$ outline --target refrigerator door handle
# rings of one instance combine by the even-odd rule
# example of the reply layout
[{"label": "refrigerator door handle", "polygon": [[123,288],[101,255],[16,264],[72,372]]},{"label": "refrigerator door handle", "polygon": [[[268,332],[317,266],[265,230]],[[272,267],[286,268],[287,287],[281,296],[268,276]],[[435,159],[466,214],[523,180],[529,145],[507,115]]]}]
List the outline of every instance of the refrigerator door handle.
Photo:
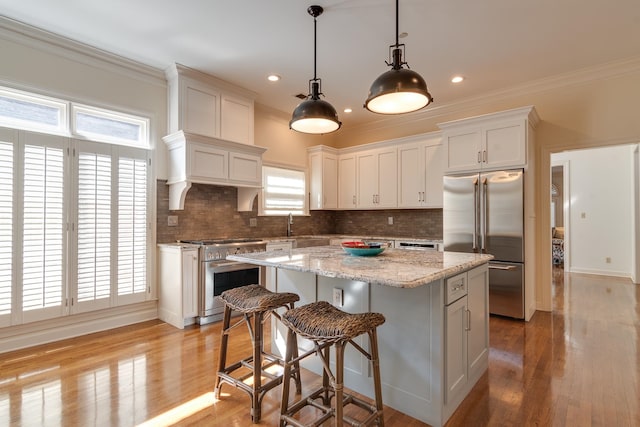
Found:
[{"label": "refrigerator door handle", "polygon": [[508,265],[506,266],[493,264],[489,263],[489,269],[501,270],[506,271],[515,270],[517,267],[513,265]]},{"label": "refrigerator door handle", "polygon": [[474,215],[474,220],[472,238],[472,247],[474,253],[477,249],[477,241],[478,219],[480,212],[478,202],[478,193],[479,189],[478,184],[478,180],[476,177],[473,182],[473,192],[475,212]]},{"label": "refrigerator door handle", "polygon": [[485,176],[482,180],[482,214],[480,235],[481,239],[481,253],[484,253],[486,250],[485,241],[487,230],[488,208],[487,204],[488,186],[487,178]]}]

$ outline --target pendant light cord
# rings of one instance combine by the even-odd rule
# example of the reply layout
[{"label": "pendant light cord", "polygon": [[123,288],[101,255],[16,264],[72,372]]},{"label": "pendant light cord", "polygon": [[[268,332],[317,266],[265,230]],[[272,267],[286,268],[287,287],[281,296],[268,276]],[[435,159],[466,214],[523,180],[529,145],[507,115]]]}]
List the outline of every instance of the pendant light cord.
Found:
[{"label": "pendant light cord", "polygon": [[395,39],[396,41],[395,46],[398,47],[399,45],[399,0],[396,0],[396,30]]},{"label": "pendant light cord", "polygon": [[315,15],[314,17],[314,79],[312,80],[316,81],[317,79],[317,71],[316,73],[317,64],[316,66],[317,60],[317,19]]}]

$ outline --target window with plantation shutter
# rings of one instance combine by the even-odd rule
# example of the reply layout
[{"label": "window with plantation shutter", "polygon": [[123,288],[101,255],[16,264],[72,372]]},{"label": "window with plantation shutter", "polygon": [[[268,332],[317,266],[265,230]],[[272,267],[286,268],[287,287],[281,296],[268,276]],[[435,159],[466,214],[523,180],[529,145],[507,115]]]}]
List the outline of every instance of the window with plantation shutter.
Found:
[{"label": "window with plantation shutter", "polygon": [[65,283],[65,235],[66,231],[64,179],[65,171],[65,150],[63,138],[36,134],[26,134],[30,137],[23,149],[22,218],[22,306],[23,316],[26,321],[40,320],[62,314],[63,294]]},{"label": "window with plantation shutter", "polygon": [[80,105],[72,102],[39,96],[0,87],[0,124],[8,127],[0,127],[0,328],[143,302],[152,296],[148,263],[153,256],[149,204],[152,200],[149,132],[150,120],[144,117]]},{"label": "window with plantation shutter", "polygon": [[147,165],[146,152],[142,152],[137,158],[131,155],[134,151],[127,151],[121,147],[118,165],[118,200],[117,204],[118,214],[118,267],[117,272],[119,301],[122,296],[145,294],[147,287],[147,173]]},{"label": "window with plantation shutter", "polygon": [[262,200],[260,212],[263,215],[287,215],[291,213],[295,215],[302,215],[307,213],[306,198],[306,194],[305,173],[302,171],[269,166],[263,166],[263,183]]},{"label": "window with plantation shutter", "polygon": [[98,144],[79,143],[77,159],[77,255],[76,311],[109,307],[111,292],[111,275],[112,209],[112,162],[111,147]]},{"label": "window with plantation shutter", "polygon": [[13,292],[13,225],[14,193],[13,189],[14,181],[13,177],[14,169],[14,152],[12,142],[3,140],[6,138],[0,138],[0,327],[9,324],[9,317],[11,311]]}]

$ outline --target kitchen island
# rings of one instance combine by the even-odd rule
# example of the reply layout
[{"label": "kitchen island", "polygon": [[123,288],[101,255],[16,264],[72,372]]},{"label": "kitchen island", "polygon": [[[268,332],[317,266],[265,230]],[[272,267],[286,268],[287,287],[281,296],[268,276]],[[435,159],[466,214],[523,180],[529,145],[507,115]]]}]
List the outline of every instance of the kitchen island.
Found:
[{"label": "kitchen island", "polygon": [[[349,255],[337,246],[321,246],[288,251],[266,252],[228,256],[228,259],[266,266],[266,288],[278,292],[295,292],[301,297],[297,306],[320,300],[328,301],[348,312],[380,312],[387,320],[378,330],[383,397],[384,404],[434,426],[440,426],[444,424],[488,367],[489,340],[488,323],[488,261],[493,257],[486,255],[445,252],[388,249],[376,257],[358,257]],[[373,389],[368,360],[349,346],[345,356],[345,386],[372,398]],[[283,353],[286,334],[282,325],[273,323],[272,348]],[[320,363],[312,358],[304,362],[304,367],[320,374]],[[311,348],[309,341],[299,340],[301,351]],[[358,337],[357,344],[366,346],[366,340]]]}]

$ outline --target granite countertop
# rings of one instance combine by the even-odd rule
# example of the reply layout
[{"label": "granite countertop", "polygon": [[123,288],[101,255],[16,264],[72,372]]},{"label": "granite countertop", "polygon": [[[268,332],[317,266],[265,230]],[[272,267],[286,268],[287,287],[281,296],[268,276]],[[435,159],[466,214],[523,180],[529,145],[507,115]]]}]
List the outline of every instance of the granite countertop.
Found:
[{"label": "granite countertop", "polygon": [[372,257],[359,257],[346,254],[340,246],[319,246],[286,251],[277,251],[232,255],[227,256],[227,259],[265,266],[312,273],[322,276],[367,282],[396,287],[412,288],[424,285],[439,279],[452,276],[460,272],[488,262],[493,256],[487,255],[451,252],[423,251],[411,251],[399,249],[388,249],[379,255]]}]

